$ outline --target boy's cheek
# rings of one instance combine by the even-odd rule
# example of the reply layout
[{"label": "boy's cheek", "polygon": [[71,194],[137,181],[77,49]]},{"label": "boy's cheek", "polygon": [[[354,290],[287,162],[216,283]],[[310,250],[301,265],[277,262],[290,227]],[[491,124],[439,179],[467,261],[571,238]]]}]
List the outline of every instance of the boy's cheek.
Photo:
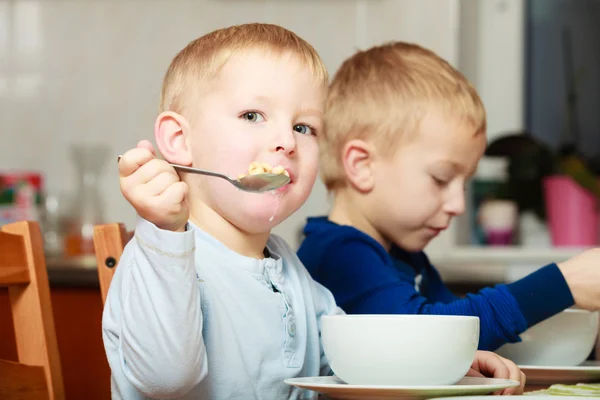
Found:
[{"label": "boy's cheek", "polygon": [[315,159],[313,163],[304,169],[299,170],[299,176],[302,180],[303,186],[307,192],[307,196],[309,195],[316,181],[318,173],[318,160]]},{"label": "boy's cheek", "polygon": [[249,150],[247,149],[236,148],[235,146],[220,148],[216,147],[212,148],[208,146],[196,154],[194,158],[194,162],[197,167],[228,175],[233,178],[237,178],[241,174],[247,174],[249,166],[253,160]]}]

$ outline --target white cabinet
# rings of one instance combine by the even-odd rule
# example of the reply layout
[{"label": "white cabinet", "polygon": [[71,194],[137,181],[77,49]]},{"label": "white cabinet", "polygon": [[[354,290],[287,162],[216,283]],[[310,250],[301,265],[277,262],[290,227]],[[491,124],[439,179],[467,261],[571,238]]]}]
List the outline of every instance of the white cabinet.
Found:
[{"label": "white cabinet", "polygon": [[[459,5],[458,64],[459,68],[476,88],[486,108],[487,116],[488,142],[507,132],[523,130],[525,121],[525,104],[524,100],[525,70],[525,0],[460,0]],[[438,260],[451,259],[461,253],[460,260],[468,260],[472,253],[470,248],[464,248],[464,244],[469,243],[469,227],[467,214],[457,219],[448,230],[434,240],[428,248],[428,253],[433,258]]]}]

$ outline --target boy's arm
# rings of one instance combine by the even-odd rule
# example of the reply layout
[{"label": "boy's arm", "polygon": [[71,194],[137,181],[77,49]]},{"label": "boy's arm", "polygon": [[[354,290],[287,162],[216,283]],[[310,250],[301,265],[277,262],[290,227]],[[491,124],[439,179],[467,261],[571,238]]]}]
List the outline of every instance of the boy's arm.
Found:
[{"label": "boy's arm", "polygon": [[119,357],[124,374],[134,387],[148,397],[157,398],[180,397],[197,385],[207,374],[206,351],[202,336],[202,314],[194,260],[194,232],[174,232],[161,230],[149,222],[140,218],[126,259],[121,261],[119,268],[126,268],[118,293],[111,293],[120,297],[122,311]]},{"label": "boy's arm", "polygon": [[431,295],[429,298],[430,302],[436,302],[449,303],[457,300],[461,298],[455,295],[443,282],[439,273],[436,268],[431,265],[428,258],[422,251],[418,256],[424,258],[420,261],[423,263],[430,266],[429,271],[432,275],[434,279],[432,279],[428,282],[430,290]]},{"label": "boy's arm", "polygon": [[353,238],[329,247],[319,265],[313,272],[315,279],[332,291],[338,303],[348,313],[368,314],[372,313],[469,315],[478,316],[480,320],[480,341],[479,348],[483,350],[493,350],[507,342],[515,342],[520,340],[518,335],[534,323],[535,319],[550,316],[573,304],[573,299],[561,273],[555,265],[548,266],[516,283],[486,288],[475,294],[446,303],[440,302],[431,302],[415,290],[412,278],[402,274],[387,264],[377,250],[369,243],[363,240]]}]

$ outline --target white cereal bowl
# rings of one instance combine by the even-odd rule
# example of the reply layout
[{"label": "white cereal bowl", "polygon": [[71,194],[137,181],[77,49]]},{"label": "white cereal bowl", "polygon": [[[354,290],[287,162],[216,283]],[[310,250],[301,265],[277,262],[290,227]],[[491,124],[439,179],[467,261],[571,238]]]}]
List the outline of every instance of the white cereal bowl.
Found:
[{"label": "white cereal bowl", "polygon": [[404,386],[421,386],[452,385],[459,381],[468,371],[474,359],[479,339],[479,317],[466,316],[411,315],[331,315],[322,317],[322,340],[325,354],[334,373],[346,383],[356,385]]},{"label": "white cereal bowl", "polygon": [[592,312],[580,309],[567,309],[535,325],[520,335],[522,342],[506,344],[498,349],[497,353],[520,365],[533,366],[576,366],[584,362],[594,348],[599,328],[599,317],[598,312]]}]

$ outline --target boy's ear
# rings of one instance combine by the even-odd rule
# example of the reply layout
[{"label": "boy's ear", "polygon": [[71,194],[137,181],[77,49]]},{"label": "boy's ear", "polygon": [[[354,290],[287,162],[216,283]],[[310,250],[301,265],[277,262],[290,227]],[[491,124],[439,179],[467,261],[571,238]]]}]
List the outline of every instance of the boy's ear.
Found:
[{"label": "boy's ear", "polygon": [[192,155],[188,144],[187,137],[190,127],[188,122],[182,115],[169,111],[167,111],[160,114],[155,121],[154,131],[156,144],[159,151],[168,162],[188,166],[192,165]]},{"label": "boy's ear", "polygon": [[364,193],[371,191],[374,185],[373,164],[375,152],[372,145],[362,140],[355,139],[350,141],[344,146],[342,156],[342,161],[348,182],[358,191]]}]

